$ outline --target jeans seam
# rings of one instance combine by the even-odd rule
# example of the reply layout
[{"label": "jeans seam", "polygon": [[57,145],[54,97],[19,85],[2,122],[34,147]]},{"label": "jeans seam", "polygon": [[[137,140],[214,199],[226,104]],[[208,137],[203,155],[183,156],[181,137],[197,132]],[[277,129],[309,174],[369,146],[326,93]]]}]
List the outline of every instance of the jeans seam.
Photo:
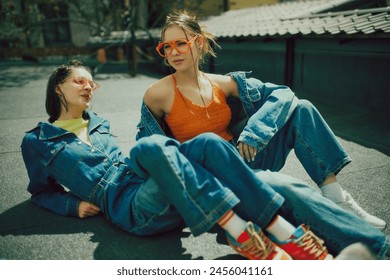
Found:
[{"label": "jeans seam", "polygon": [[[267,208],[265,208],[259,218],[255,221],[254,222],[262,228],[265,229],[265,228],[271,221],[270,219],[274,216],[278,209],[280,209],[280,208],[284,201],[284,199],[280,194],[276,193],[273,198],[271,202],[269,203],[268,204]],[[264,224],[263,225],[259,222],[262,221],[263,221]],[[279,201],[281,202],[279,205]],[[267,217],[267,220],[263,220],[266,219]]]},{"label": "jeans seam", "polygon": [[[239,204],[239,199],[231,192],[229,193],[227,197],[223,198],[225,199],[207,215],[206,215],[204,220],[196,225],[197,226],[192,227],[191,230],[194,236],[200,235],[202,233],[206,231],[214,225],[216,224],[220,217],[224,214],[229,210],[233,208],[238,202]],[[225,206],[229,206],[228,207],[223,213],[218,214],[221,210],[225,208]]]},{"label": "jeans seam", "polygon": [[321,177],[321,181],[316,185],[321,186],[323,183],[329,176],[331,174],[337,175],[337,173],[339,173],[343,167],[344,167],[349,163],[351,162],[351,158],[347,156],[341,160],[336,164],[335,163],[334,168],[330,169],[327,168],[326,173],[325,171],[324,176]]},{"label": "jeans seam", "polygon": [[387,252],[389,255],[387,256],[390,256],[390,252],[389,254],[388,252],[390,249],[390,237],[388,236],[384,236],[384,242],[379,253],[378,254],[379,257],[383,259],[385,259],[387,255]]},{"label": "jeans seam", "polygon": [[188,196],[194,205],[196,205],[197,208],[202,215],[205,216],[205,214],[203,210],[195,201],[192,197],[192,194],[189,193],[185,185],[182,181],[178,175],[176,171],[172,166],[174,163],[170,158],[170,156],[165,154],[162,148],[163,147],[159,147],[164,157],[162,158],[166,159],[170,169],[172,170],[175,175],[176,179],[178,180],[181,187],[187,191]]},{"label": "jeans seam", "polygon": [[[165,154],[163,148],[160,146],[158,146],[159,149],[163,156],[163,157],[167,162],[169,167],[173,172],[175,174],[176,178],[179,182],[180,186],[182,186],[183,189],[187,190],[184,185],[182,181],[173,167],[174,163],[171,159],[170,155]],[[205,213],[203,209],[199,205],[193,198],[193,195],[187,191],[188,197],[191,201],[196,207],[201,215],[206,221],[201,222],[204,223],[209,224],[212,220],[208,218],[210,214]],[[194,227],[192,227],[191,231],[192,231],[194,235],[198,235],[196,228],[201,227],[198,225]],[[223,201],[218,207],[223,207],[220,205],[224,204],[228,203],[227,201]],[[212,211],[214,212],[217,210],[215,209]]]},{"label": "jeans seam", "polygon": [[[302,136],[300,134],[298,130],[296,130],[296,139],[298,139],[302,144],[305,148],[310,156],[319,164],[319,166],[326,170],[327,170],[326,164],[321,160],[320,159],[316,154],[304,140]],[[319,185],[319,182],[314,182],[318,185]],[[313,179],[312,177],[313,181],[315,181],[314,178]]]},{"label": "jeans seam", "polygon": [[134,227],[136,228],[131,229],[131,233],[132,232],[135,234],[137,234],[137,230],[138,231],[142,230],[147,227],[154,221],[156,217],[160,217],[161,216],[169,210],[170,206],[171,205],[167,205],[163,210],[151,216],[146,222],[139,226]]}]

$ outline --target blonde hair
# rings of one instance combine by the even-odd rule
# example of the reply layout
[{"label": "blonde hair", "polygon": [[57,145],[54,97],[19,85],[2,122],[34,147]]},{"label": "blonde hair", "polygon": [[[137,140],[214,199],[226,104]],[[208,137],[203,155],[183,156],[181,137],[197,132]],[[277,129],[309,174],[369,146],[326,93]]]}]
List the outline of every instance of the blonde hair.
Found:
[{"label": "blonde hair", "polygon": [[162,42],[165,33],[168,28],[174,25],[178,26],[178,27],[182,28],[185,34],[189,33],[192,35],[200,35],[205,39],[199,53],[199,63],[202,64],[205,62],[205,57],[209,55],[215,57],[216,57],[216,53],[213,49],[213,46],[220,48],[219,44],[216,42],[215,35],[209,32],[202,29],[195,15],[190,14],[186,11],[174,11],[166,17],[166,20],[161,32],[161,36]]}]

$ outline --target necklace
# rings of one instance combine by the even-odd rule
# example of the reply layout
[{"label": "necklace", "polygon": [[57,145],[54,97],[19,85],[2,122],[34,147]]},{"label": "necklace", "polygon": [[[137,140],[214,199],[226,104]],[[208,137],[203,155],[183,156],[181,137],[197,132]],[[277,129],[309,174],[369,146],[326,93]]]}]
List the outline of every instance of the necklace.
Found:
[{"label": "necklace", "polygon": [[[202,102],[203,106],[204,107],[199,106],[205,110],[207,118],[210,120],[211,120],[208,110],[208,109],[204,100],[204,98],[201,91],[201,87],[199,81],[199,79],[197,83],[198,85],[198,94]],[[190,99],[184,96],[183,95],[181,89],[180,91],[180,86],[177,82],[177,81],[173,74],[172,77],[173,75],[175,82],[177,90],[178,88],[179,93],[187,107],[192,114],[194,114],[190,108],[188,106],[186,99],[196,105],[198,104],[193,103]],[[203,73],[201,74],[208,80],[204,75]],[[211,98],[213,98],[213,96],[211,93]],[[202,87],[204,90],[203,84]]]}]

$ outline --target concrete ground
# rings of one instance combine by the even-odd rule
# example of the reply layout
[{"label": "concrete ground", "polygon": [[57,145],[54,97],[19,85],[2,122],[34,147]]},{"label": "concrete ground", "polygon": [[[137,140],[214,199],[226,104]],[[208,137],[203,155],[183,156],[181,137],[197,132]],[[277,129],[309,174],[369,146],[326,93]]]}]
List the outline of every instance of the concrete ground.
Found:
[{"label": "concrete ground", "polygon": [[[27,64],[9,64],[0,62],[0,219],[0,259],[6,260],[105,259],[155,259],[240,259],[226,244],[220,231],[213,230],[195,239],[187,229],[174,231],[161,235],[147,238],[135,237],[110,224],[101,216],[85,219],[79,219],[58,216],[40,208],[31,203],[26,188],[28,181],[20,150],[21,140],[25,132],[47,117],[44,107],[46,81],[54,67],[49,65]],[[312,101],[317,105],[345,148],[350,154],[353,160],[338,176],[340,182],[366,210],[390,222],[390,211],[389,207],[390,195],[389,181],[390,177],[390,128],[386,125],[370,121],[362,110],[347,110],[326,106],[320,101]],[[147,86],[156,80],[158,76],[145,73],[132,77],[123,73],[107,73],[103,72],[96,75],[95,80],[101,84],[101,89],[95,94],[93,110],[110,121],[113,133],[117,135],[121,146],[126,154],[135,142],[136,124],[139,119],[139,109],[143,93]],[[294,154],[290,154],[286,167],[281,172],[295,176],[314,185],[297,160]],[[388,227],[385,232],[388,236],[390,232]]]}]

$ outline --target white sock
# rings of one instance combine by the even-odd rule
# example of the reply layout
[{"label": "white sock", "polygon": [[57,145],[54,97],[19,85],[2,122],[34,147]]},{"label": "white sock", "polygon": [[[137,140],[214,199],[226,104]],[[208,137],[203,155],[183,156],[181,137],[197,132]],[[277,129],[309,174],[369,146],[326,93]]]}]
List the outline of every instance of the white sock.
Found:
[{"label": "white sock", "polygon": [[280,241],[285,241],[290,238],[293,233],[295,232],[296,228],[286,220],[282,217],[278,215],[271,223],[266,229],[266,231],[270,233]]},{"label": "white sock", "polygon": [[336,203],[343,202],[345,201],[345,195],[341,186],[338,182],[334,182],[323,186],[320,188],[322,192],[323,196],[331,200]]},{"label": "white sock", "polygon": [[225,230],[236,240],[246,228],[246,226],[247,222],[242,219],[236,214],[232,211],[229,211],[218,221],[219,225]]}]

